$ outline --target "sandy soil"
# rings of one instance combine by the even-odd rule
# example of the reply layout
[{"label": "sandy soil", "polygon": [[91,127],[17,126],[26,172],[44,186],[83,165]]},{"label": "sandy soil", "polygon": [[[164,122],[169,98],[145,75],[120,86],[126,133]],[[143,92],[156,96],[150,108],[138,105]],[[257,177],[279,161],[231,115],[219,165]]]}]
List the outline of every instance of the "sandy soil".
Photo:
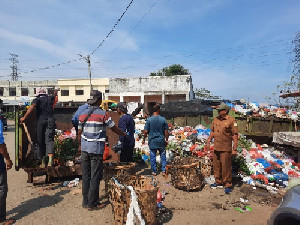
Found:
[{"label": "sandy soil", "polygon": [[[165,212],[160,214],[159,220],[161,224],[198,224],[202,225],[215,224],[237,224],[250,225],[254,224],[258,225],[267,223],[267,220],[279,204],[280,199],[271,197],[264,191],[258,190],[254,190],[247,185],[235,186],[233,193],[229,195],[225,195],[222,189],[212,190],[208,187],[204,187],[201,191],[189,193],[175,189],[169,182],[170,176],[166,179],[159,175],[158,178],[160,182],[161,191],[165,190],[167,194],[164,204],[166,208]],[[62,187],[62,182],[57,182],[44,186],[35,186],[27,183],[27,174],[22,170],[16,171],[12,168],[8,173],[8,177],[9,191],[7,201],[7,216],[17,220],[16,224],[48,225],[57,224],[113,224],[113,218],[112,207],[108,204],[105,209],[91,212],[81,207],[82,196],[73,192],[80,192],[80,187],[70,188]],[[12,159],[14,158],[14,131],[13,122],[9,121],[9,127],[8,131],[4,132],[6,142]],[[254,210],[250,212],[241,213],[235,210],[235,207],[241,205],[240,200],[240,196],[249,199],[248,205]],[[104,185],[101,181],[101,196],[103,196],[103,189]]]}]

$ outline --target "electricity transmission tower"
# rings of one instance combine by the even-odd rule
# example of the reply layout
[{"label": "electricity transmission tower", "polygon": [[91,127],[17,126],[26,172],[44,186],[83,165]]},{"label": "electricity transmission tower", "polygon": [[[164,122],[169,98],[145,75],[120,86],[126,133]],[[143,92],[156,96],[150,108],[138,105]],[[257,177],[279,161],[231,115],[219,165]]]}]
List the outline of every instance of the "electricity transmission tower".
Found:
[{"label": "electricity transmission tower", "polygon": [[16,65],[20,62],[17,59],[18,55],[14,54],[11,53],[10,56],[11,54],[11,58],[9,60],[11,61],[12,65],[10,66],[12,70],[11,76],[11,80],[13,81],[17,81],[18,79],[18,65]]},{"label": "electricity transmission tower", "polygon": [[300,32],[298,32],[295,36],[293,40],[294,48],[293,50],[294,54],[293,65],[294,63],[293,73],[295,76],[296,80],[298,83],[296,87],[299,89],[300,87]]}]

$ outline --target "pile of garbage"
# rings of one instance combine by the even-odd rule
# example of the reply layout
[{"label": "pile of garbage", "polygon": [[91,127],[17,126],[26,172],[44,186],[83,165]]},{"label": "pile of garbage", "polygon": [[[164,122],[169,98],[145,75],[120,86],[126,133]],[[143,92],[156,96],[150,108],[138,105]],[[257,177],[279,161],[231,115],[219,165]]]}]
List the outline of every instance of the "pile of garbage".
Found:
[{"label": "pile of garbage", "polygon": [[81,161],[75,157],[78,153],[78,142],[76,138],[76,133],[75,128],[73,128],[69,131],[64,132],[60,130],[56,130],[56,134],[54,138],[54,152],[55,152],[54,156],[55,160],[54,161],[55,165],[59,165],[74,166],[72,165],[81,163]]},{"label": "pile of garbage", "polygon": [[252,103],[241,105],[234,105],[231,103],[225,103],[233,110],[237,113],[243,115],[251,115],[259,117],[273,117],[284,118],[288,118],[294,121],[294,122],[298,121],[300,117],[300,113],[295,110],[290,110],[286,108],[282,108],[276,105],[272,105],[260,104],[253,102]]},{"label": "pile of garbage", "polygon": [[[272,192],[276,192],[281,188],[285,188],[288,184],[289,179],[296,177],[300,177],[300,163],[296,163],[293,158],[289,156],[282,151],[277,150],[265,144],[261,145],[257,144],[251,140],[242,135],[239,135],[238,146],[238,154],[233,159],[233,167],[236,167],[237,175],[241,177],[245,183],[266,189]],[[202,158],[207,158],[212,159],[213,149],[213,142],[208,150],[205,146],[211,130],[201,125],[199,125],[194,128],[188,126],[184,127],[178,127],[169,125],[170,133],[168,144],[166,148],[167,162],[169,163],[173,161],[176,156],[188,156],[193,155]],[[145,121],[137,119],[136,122],[136,130],[135,134],[136,138],[135,153],[135,157],[148,163],[150,158],[150,152],[147,141],[143,142],[142,131],[145,125]],[[157,154],[157,162],[160,163],[160,156]]]},{"label": "pile of garbage", "polygon": [[285,188],[288,184],[289,180],[294,177],[300,177],[300,163],[296,163],[293,158],[289,156],[282,151],[277,150],[265,144],[261,145],[257,144],[250,140],[246,140],[242,135],[241,137],[246,145],[242,147],[239,147],[239,155],[243,157],[250,173],[242,176],[244,182],[254,186],[258,186],[266,189],[272,192],[276,192],[280,188]]},{"label": "pile of garbage", "polygon": [[[206,149],[205,146],[208,138],[210,134],[211,130],[201,125],[199,125],[194,128],[190,127],[191,126],[180,127],[169,124],[169,131],[170,135],[168,141],[168,145],[166,148],[166,157],[168,163],[172,162],[176,156],[187,156],[194,155],[200,157],[209,156],[207,157],[212,158],[212,153],[211,149]],[[143,136],[142,131],[145,125],[145,120],[137,119],[135,121],[136,125],[135,136],[135,150],[134,159],[141,159],[147,163],[149,163],[150,157],[150,152],[147,140],[143,141]],[[160,157],[158,154],[157,158],[157,162],[160,163]]]}]

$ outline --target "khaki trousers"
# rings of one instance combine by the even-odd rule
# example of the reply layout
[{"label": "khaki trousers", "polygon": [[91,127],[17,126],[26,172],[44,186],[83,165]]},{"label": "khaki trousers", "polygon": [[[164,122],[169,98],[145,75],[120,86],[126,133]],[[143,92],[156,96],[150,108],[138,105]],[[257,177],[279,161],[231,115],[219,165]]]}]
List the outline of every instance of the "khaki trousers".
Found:
[{"label": "khaki trousers", "polygon": [[215,180],[217,184],[223,185],[226,187],[232,187],[232,154],[230,150],[230,152],[220,151],[216,151],[215,149],[213,156],[213,168]]}]

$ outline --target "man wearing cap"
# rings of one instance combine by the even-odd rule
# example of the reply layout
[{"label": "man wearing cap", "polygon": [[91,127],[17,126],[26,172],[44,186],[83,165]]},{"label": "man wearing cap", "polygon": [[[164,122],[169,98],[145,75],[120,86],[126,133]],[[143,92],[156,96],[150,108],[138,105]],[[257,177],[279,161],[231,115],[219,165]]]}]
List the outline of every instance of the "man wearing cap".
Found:
[{"label": "man wearing cap", "polygon": [[36,109],[36,124],[37,146],[37,151],[35,156],[38,160],[42,160],[42,167],[46,167],[46,155],[47,153],[49,158],[48,165],[53,166],[54,148],[55,125],[54,112],[53,106],[57,95],[57,90],[55,90],[53,95],[50,96],[46,94],[46,88],[38,87],[36,93],[37,97],[33,100],[31,105],[28,109],[26,113],[20,120],[21,123],[25,121],[30,114]]},{"label": "man wearing cap", "polygon": [[103,155],[105,147],[106,131],[106,127],[108,127],[114,132],[119,135],[125,136],[127,135],[114,125],[115,124],[107,113],[99,107],[102,101],[102,93],[94,89],[91,93],[91,98],[87,102],[89,105],[87,109],[83,111],[81,115],[79,115],[78,134],[79,148],[79,152],[81,152],[82,165],[82,191],[83,199],[82,206],[91,210],[95,210],[103,208],[105,205],[99,203],[99,189],[100,181],[102,177],[103,163]]},{"label": "man wearing cap", "polygon": [[118,126],[121,130],[127,134],[127,136],[126,137],[120,136],[120,141],[122,144],[122,148],[120,156],[120,161],[123,162],[132,162],[133,151],[135,144],[134,134],[135,130],[135,123],[132,116],[127,113],[127,107],[126,103],[122,102],[121,102],[117,104],[117,111],[120,116],[121,116],[119,121]]},{"label": "man wearing cap", "polygon": [[216,183],[212,184],[211,188],[223,187],[224,184],[225,188],[225,193],[228,194],[232,191],[232,160],[231,162],[232,153],[236,154],[237,149],[238,133],[238,129],[237,124],[234,118],[230,117],[228,114],[230,107],[224,103],[221,103],[219,107],[217,108],[218,112],[218,116],[213,120],[211,127],[211,133],[207,141],[207,148],[209,148],[211,140],[214,139],[213,167],[214,175]]}]

